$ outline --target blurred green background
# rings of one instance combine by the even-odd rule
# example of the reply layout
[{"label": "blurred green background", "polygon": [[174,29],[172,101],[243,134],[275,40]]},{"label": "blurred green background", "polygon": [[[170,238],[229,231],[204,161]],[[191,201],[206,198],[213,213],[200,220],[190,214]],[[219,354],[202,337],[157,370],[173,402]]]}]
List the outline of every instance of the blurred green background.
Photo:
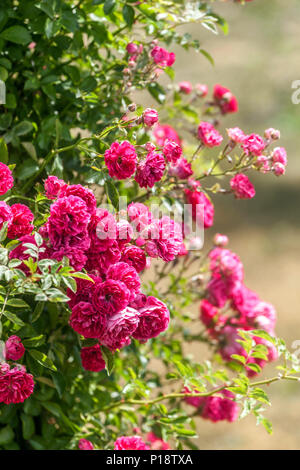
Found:
[{"label": "blurred green background", "polygon": [[[219,83],[231,89],[238,98],[240,109],[238,113],[224,119],[226,127],[239,125],[246,133],[255,132],[263,134],[264,128],[273,127],[281,130],[280,146],[285,146],[288,152],[289,162],[286,176],[278,178],[272,175],[250,174],[258,193],[253,201],[236,201],[232,197],[216,196],[214,200],[216,211],[215,225],[210,233],[206,233],[206,241],[217,231],[227,233],[230,237],[230,248],[239,254],[245,266],[246,285],[258,292],[261,298],[274,304],[278,313],[277,334],[285,339],[290,348],[294,340],[300,339],[300,254],[299,250],[300,232],[299,206],[300,202],[300,105],[291,104],[292,82],[300,78],[299,41],[300,0],[254,0],[245,6],[229,3],[216,4],[215,9],[229,21],[229,33],[227,37],[215,36],[198,25],[189,25],[188,30],[214,58],[216,66],[212,67],[203,56],[192,51],[184,52],[179,48],[175,50],[177,57],[175,64],[176,81],[189,80],[194,84],[198,82],[207,84],[211,90],[215,83]],[[250,416],[237,423],[215,424],[199,419],[199,437],[198,444],[200,449],[300,449],[300,384],[276,383],[267,390],[274,405],[266,410],[266,416],[273,422],[274,432],[270,437],[262,427],[256,427],[255,419]],[[202,360],[204,351],[195,345],[194,352]],[[268,366],[264,374],[271,377],[274,372],[273,366]]]}]

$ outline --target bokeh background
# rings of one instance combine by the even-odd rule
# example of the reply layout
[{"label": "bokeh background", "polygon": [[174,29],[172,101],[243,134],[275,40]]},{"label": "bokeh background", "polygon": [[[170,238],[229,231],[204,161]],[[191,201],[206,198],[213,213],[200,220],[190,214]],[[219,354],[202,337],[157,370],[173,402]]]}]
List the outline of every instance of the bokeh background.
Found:
[{"label": "bokeh background", "polygon": [[[206,83],[211,89],[216,82],[231,89],[239,100],[240,112],[225,119],[226,127],[239,126],[247,133],[252,132],[263,133],[264,129],[271,127],[280,129],[282,137],[279,145],[287,147],[289,161],[288,169],[285,177],[277,178],[272,175],[252,174],[251,179],[255,184],[257,195],[253,201],[236,201],[231,197],[215,196],[216,217],[213,233],[206,233],[207,238],[216,232],[227,233],[230,238],[230,248],[239,254],[245,266],[246,285],[258,292],[261,298],[274,304],[278,313],[277,334],[285,339],[290,348],[294,340],[300,339],[300,253],[299,249],[300,233],[299,205],[300,201],[300,105],[291,104],[292,82],[300,78],[299,22],[300,16],[300,0],[255,0],[245,6],[229,3],[216,4],[215,9],[229,21],[229,34],[225,37],[216,36],[195,24],[183,28],[201,41],[201,45],[210,52],[216,62],[214,67],[201,55],[193,51],[187,52],[174,48],[178,58],[175,63],[176,81],[189,80],[193,83]],[[256,427],[255,419],[251,416],[233,424],[211,423],[199,419],[199,434],[198,445],[200,449],[300,449],[300,384],[284,382],[272,385],[268,390],[273,406],[266,410],[266,416],[273,422],[274,432],[270,437],[262,427]],[[199,360],[203,360],[202,349],[195,347],[194,353],[199,355]],[[272,365],[264,373],[272,377]]]}]

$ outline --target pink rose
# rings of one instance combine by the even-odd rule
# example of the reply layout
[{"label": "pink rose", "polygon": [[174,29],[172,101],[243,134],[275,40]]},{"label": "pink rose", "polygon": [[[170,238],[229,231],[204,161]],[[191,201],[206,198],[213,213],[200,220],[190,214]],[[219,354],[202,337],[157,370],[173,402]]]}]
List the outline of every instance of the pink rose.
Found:
[{"label": "pink rose", "polygon": [[222,143],[223,139],[221,135],[214,127],[211,123],[202,121],[199,126],[198,129],[198,138],[202,141],[203,145],[204,145],[211,148],[217,146],[218,146]]},{"label": "pink rose", "polygon": [[241,199],[249,199],[254,197],[255,195],[255,189],[253,185],[245,174],[240,173],[240,174],[235,175],[230,181],[231,190],[232,190],[236,198]]},{"label": "pink rose", "polygon": [[133,337],[137,339],[141,342],[145,342],[149,339],[157,336],[168,328],[170,317],[169,311],[165,304],[159,300],[154,297],[149,296],[144,307],[139,310],[140,315],[139,320],[139,324],[137,328],[133,334]]},{"label": "pink rose", "polygon": [[8,339],[5,344],[5,359],[8,360],[18,361],[24,354],[25,353],[25,349],[19,337],[15,335],[11,335]]},{"label": "pink rose", "polygon": [[120,180],[128,178],[133,175],[136,169],[137,159],[137,155],[134,146],[127,141],[124,141],[119,144],[118,142],[114,142],[109,149],[106,150],[104,154],[105,163],[108,169],[109,175],[113,178],[119,179]]}]

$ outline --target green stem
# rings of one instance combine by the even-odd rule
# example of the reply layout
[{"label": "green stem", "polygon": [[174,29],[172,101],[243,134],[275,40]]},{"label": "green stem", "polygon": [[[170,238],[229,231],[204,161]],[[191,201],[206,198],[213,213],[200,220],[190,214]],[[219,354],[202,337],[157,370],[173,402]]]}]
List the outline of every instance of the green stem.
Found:
[{"label": "green stem", "polygon": [[[188,393],[181,392],[162,395],[151,400],[133,400],[135,399],[127,400],[121,400],[110,405],[98,411],[102,411],[105,412],[120,406],[127,405],[132,405],[149,406],[153,405],[162,401],[174,399],[178,398],[193,397],[207,397],[215,394],[235,385],[233,382],[228,385],[224,385],[214,389],[208,392],[198,393],[194,392]],[[285,380],[300,381],[300,377],[290,376],[278,376],[252,383],[248,386],[252,388],[261,385],[267,385],[280,380]]]}]

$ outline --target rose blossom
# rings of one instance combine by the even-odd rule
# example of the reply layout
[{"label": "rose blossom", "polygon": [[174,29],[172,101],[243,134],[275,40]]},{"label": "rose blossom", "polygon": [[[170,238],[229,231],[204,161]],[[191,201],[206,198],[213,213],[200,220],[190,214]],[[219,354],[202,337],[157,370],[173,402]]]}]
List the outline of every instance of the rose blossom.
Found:
[{"label": "rose blossom", "polygon": [[214,98],[222,113],[222,114],[233,113],[237,112],[238,110],[238,103],[236,98],[231,92],[229,89],[217,84],[216,84],[214,88],[213,95]]},{"label": "rose blossom", "polygon": [[134,332],[137,328],[139,323],[139,312],[133,308],[127,307],[122,311],[117,313],[108,319],[107,325],[105,333],[101,339],[101,343],[113,351],[120,349],[126,345],[130,344],[130,337]]},{"label": "rose blossom", "polygon": [[208,327],[213,325],[218,315],[218,309],[205,299],[204,298],[201,302],[200,307],[200,319],[204,325]]},{"label": "rose blossom", "polygon": [[88,440],[82,438],[82,439],[79,440],[78,445],[79,449],[82,450],[93,450],[94,448],[93,444]]},{"label": "rose blossom", "polygon": [[151,446],[151,450],[168,450],[170,449],[170,445],[166,442],[158,437],[152,432],[151,432],[147,434],[147,441],[150,442]]},{"label": "rose blossom", "polygon": [[96,283],[93,292],[92,302],[94,307],[97,311],[102,313],[103,315],[110,316],[124,309],[128,305],[131,293],[127,287],[123,282],[116,280],[108,279],[102,283]]},{"label": "rose blossom", "polygon": [[174,165],[178,161],[182,154],[182,150],[181,146],[176,143],[176,142],[168,140],[166,140],[164,144],[163,151],[163,153],[167,159],[167,161],[173,163]]},{"label": "rose blossom", "polygon": [[232,308],[240,313],[244,318],[248,318],[252,313],[257,304],[260,300],[257,294],[253,291],[249,289],[243,284],[239,283],[239,284],[235,285],[231,292],[231,296]]},{"label": "rose blossom", "polygon": [[165,162],[164,157],[160,154],[153,152],[149,152],[146,158],[138,163],[137,170],[135,177],[135,181],[138,183],[141,188],[148,188],[146,187],[153,188],[154,184],[162,179],[164,173],[165,167]]},{"label": "rose blossom", "polygon": [[139,51],[139,46],[135,43],[131,42],[127,44],[126,49],[129,55],[136,55]]},{"label": "rose blossom", "polygon": [[167,216],[164,216],[160,219],[155,219],[141,234],[142,238],[146,239],[146,248],[147,254],[153,258],[159,257],[167,262],[172,261],[178,254],[181,248],[183,239],[181,226]]},{"label": "rose blossom", "polygon": [[147,108],[143,113],[142,117],[144,122],[146,126],[151,127],[156,123],[158,122],[158,113],[155,109]]},{"label": "rose blossom", "polygon": [[12,173],[8,166],[1,162],[0,163],[0,195],[3,195],[12,188],[14,184],[14,180],[12,174]]},{"label": "rose blossom", "polygon": [[285,174],[286,168],[284,165],[278,162],[276,162],[272,168],[273,171],[276,176],[280,176],[284,174]]},{"label": "rose blossom", "polygon": [[5,344],[5,359],[8,360],[18,361],[24,354],[25,353],[25,349],[19,337],[15,335],[11,335],[8,339]]},{"label": "rose blossom", "polygon": [[192,84],[188,81],[183,81],[178,84],[179,88],[180,91],[186,94],[190,94],[191,93],[193,89]]},{"label": "rose blossom", "polygon": [[67,294],[70,299],[71,300],[67,303],[71,309],[77,304],[82,301],[85,302],[91,302],[92,298],[92,287],[94,286],[94,282],[98,282],[101,282],[101,279],[96,277],[92,274],[89,274],[89,277],[95,281],[93,282],[89,280],[85,279],[76,278],[76,292],[71,291],[73,290],[68,289]]},{"label": "rose blossom", "polygon": [[264,133],[265,138],[269,140],[279,140],[280,138],[280,131],[276,129],[272,128],[268,128],[270,129],[266,129]]},{"label": "rose blossom", "polygon": [[97,344],[95,345],[90,347],[86,347],[82,348],[80,354],[83,368],[89,371],[98,372],[104,369],[105,369],[105,362],[102,355],[100,346],[101,345]]},{"label": "rose blossom", "polygon": [[175,55],[174,53],[170,53],[165,49],[161,47],[157,46],[156,46],[151,50],[151,55],[155,63],[160,66],[163,67],[169,66],[169,67],[173,65],[175,61]]},{"label": "rose blossom", "polygon": [[167,139],[175,142],[180,145],[181,141],[176,131],[171,126],[167,124],[163,125],[161,124],[157,124],[154,128],[153,130],[153,134],[155,139],[158,146],[162,147]]},{"label": "rose blossom", "polygon": [[47,198],[53,200],[55,200],[59,194],[61,190],[66,184],[64,180],[59,179],[55,176],[50,175],[45,181],[44,183],[45,193]]},{"label": "rose blossom", "polygon": [[229,242],[228,236],[217,233],[214,237],[214,243],[216,246],[223,247],[227,246],[227,245]]},{"label": "rose blossom", "polygon": [[8,227],[11,225],[13,218],[12,212],[10,207],[6,202],[2,201],[0,201],[0,231],[3,226],[4,222],[6,222],[8,223]]},{"label": "rose blossom", "polygon": [[121,255],[120,247],[117,241],[113,240],[111,245],[108,246],[106,250],[101,252],[97,249],[91,244],[91,246],[87,253],[87,258],[88,256],[87,262],[85,268],[87,271],[92,272],[96,275],[102,275],[106,273],[108,268],[111,264],[115,264],[116,262],[120,261]]},{"label": "rose blossom", "polygon": [[60,197],[76,196],[82,199],[85,203],[90,214],[91,215],[95,214],[96,210],[97,202],[95,197],[93,193],[90,189],[86,188],[79,184],[75,185],[64,185],[61,190],[59,194],[59,198]]},{"label": "rose blossom", "polygon": [[237,404],[230,398],[234,397],[233,393],[226,390],[220,393],[224,396],[210,396],[205,398],[201,412],[201,417],[209,420],[213,422],[223,421],[225,420],[231,422],[233,422],[237,420],[239,412],[239,408]]},{"label": "rose blossom", "polygon": [[242,144],[245,138],[245,135],[243,131],[238,127],[234,127],[236,128],[231,128],[227,129],[227,133],[229,138],[232,142]]},{"label": "rose blossom", "polygon": [[193,175],[193,171],[191,167],[191,163],[190,163],[183,157],[177,161],[175,165],[170,165],[169,171],[169,175],[172,176],[176,177],[180,179],[186,179],[190,176]]},{"label": "rose blossom", "polygon": [[86,231],[91,217],[88,211],[86,203],[78,196],[71,195],[66,197],[62,197],[56,200],[50,207],[50,216],[48,220],[49,239],[54,246],[62,244],[61,243],[67,235],[74,236]]},{"label": "rose blossom", "polygon": [[129,205],[127,209],[129,218],[132,223],[132,225],[137,232],[140,232],[153,221],[153,216],[148,207],[145,205],[141,203],[134,203],[134,202],[130,204]]},{"label": "rose blossom", "polygon": [[15,239],[31,233],[34,228],[32,224],[34,218],[33,214],[28,207],[22,204],[12,204],[11,208],[12,220],[10,224],[9,224],[7,236],[11,239]]},{"label": "rose blossom", "polygon": [[149,448],[140,436],[132,436],[128,437],[126,436],[122,436],[117,439],[114,444],[114,450],[148,450]]},{"label": "rose blossom", "polygon": [[286,151],[284,147],[275,147],[271,155],[272,160],[275,164],[276,162],[280,163],[285,166],[287,165],[287,155]]},{"label": "rose blossom", "polygon": [[220,133],[216,130],[212,124],[208,122],[202,121],[199,126],[198,129],[198,138],[202,141],[203,145],[204,145],[211,148],[212,147],[218,146],[222,143],[223,139],[223,138]]},{"label": "rose blossom", "polygon": [[14,403],[12,404],[22,403],[33,393],[34,387],[34,383],[32,374],[26,373],[25,366],[16,366],[11,369],[8,364],[0,364],[0,402],[8,405]]},{"label": "rose blossom", "polygon": [[222,279],[228,279],[231,281],[237,281],[242,282],[244,277],[243,266],[240,259],[236,254],[231,251],[227,249],[217,247],[212,250],[209,254],[210,261],[210,270],[212,271],[213,277],[222,277]]},{"label": "rose blossom", "polygon": [[126,286],[130,292],[130,300],[131,302],[140,291],[141,283],[140,279],[135,268],[131,266],[124,262],[120,262],[110,266],[106,274],[106,278],[115,280],[123,282]]},{"label": "rose blossom", "polygon": [[231,188],[234,193],[236,198],[241,199],[249,199],[254,197],[255,195],[255,189],[249,179],[246,175],[241,173],[236,175],[230,180],[230,184]]},{"label": "rose blossom", "polygon": [[130,246],[125,247],[122,253],[121,261],[123,261],[129,265],[134,267],[138,273],[144,270],[146,266],[146,256],[143,250],[140,248],[133,245],[128,245]]},{"label": "rose blossom", "polygon": [[119,179],[120,180],[128,178],[133,175],[136,169],[137,159],[137,155],[134,146],[127,141],[120,142],[122,143],[114,142],[110,148],[105,151],[104,156],[105,163],[108,169],[109,175],[113,178]]},{"label": "rose blossom", "polygon": [[199,83],[195,85],[195,89],[198,96],[205,97],[208,93],[208,86],[205,84],[199,84]]},{"label": "rose blossom", "polygon": [[141,342],[145,342],[149,339],[157,336],[168,328],[170,317],[169,311],[165,304],[159,300],[152,296],[149,296],[144,307],[139,310],[140,315],[139,320],[139,324],[137,328],[133,334],[133,337],[137,339]]},{"label": "rose blossom", "polygon": [[246,155],[252,154],[259,157],[265,148],[265,144],[266,145],[263,139],[257,134],[251,133],[253,134],[247,135],[246,135],[243,142],[242,147]]},{"label": "rose blossom", "polygon": [[103,333],[106,326],[106,317],[103,313],[96,310],[91,303],[87,302],[81,301],[72,308],[72,313],[70,319],[70,326],[78,333],[82,335],[86,338],[96,338],[100,337]]},{"label": "rose blossom", "polygon": [[191,205],[193,219],[197,221],[198,224],[203,224],[204,228],[208,228],[212,226],[214,221],[214,206],[210,200],[203,191],[197,190],[193,190],[185,189],[184,191],[187,203]]},{"label": "rose blossom", "polygon": [[227,282],[221,278],[212,278],[209,282],[207,286],[208,297],[208,301],[212,304],[220,308],[223,308],[229,298],[232,286],[232,284]]}]

